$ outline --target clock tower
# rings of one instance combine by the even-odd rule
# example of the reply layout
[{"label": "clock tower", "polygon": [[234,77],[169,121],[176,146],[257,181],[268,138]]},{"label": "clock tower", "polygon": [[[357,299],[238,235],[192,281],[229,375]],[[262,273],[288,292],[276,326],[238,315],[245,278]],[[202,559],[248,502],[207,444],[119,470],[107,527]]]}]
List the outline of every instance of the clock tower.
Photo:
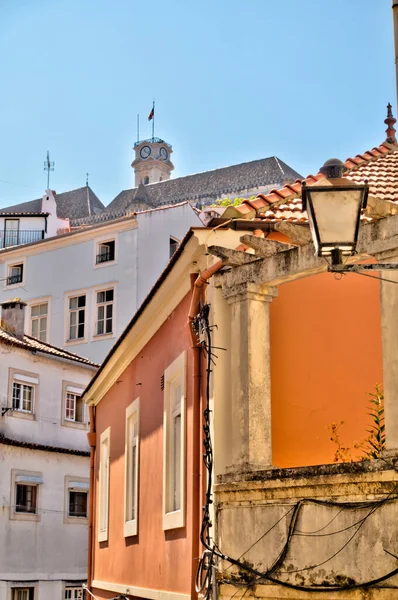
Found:
[{"label": "clock tower", "polygon": [[136,142],[134,146],[135,156],[131,166],[133,167],[135,174],[135,187],[137,187],[142,183],[144,185],[170,179],[170,175],[174,167],[170,159],[172,151],[171,145],[158,138],[149,138],[151,139]]}]

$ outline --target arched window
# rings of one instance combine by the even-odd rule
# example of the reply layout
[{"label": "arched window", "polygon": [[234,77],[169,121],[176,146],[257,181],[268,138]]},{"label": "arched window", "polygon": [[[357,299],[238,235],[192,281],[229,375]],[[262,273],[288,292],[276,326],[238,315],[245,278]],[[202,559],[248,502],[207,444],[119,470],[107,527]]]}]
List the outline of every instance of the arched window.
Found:
[{"label": "arched window", "polygon": [[163,179],[164,178],[160,177],[159,181],[162,181]]},{"label": "arched window", "polygon": [[144,179],[144,185],[150,184],[149,183],[149,176],[145,176]]}]

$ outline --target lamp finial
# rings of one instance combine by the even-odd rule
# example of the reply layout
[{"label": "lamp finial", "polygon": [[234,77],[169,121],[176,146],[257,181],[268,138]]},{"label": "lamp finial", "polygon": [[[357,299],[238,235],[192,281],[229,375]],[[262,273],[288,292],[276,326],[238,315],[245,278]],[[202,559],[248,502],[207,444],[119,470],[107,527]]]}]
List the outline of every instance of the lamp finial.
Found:
[{"label": "lamp finial", "polygon": [[384,121],[387,126],[386,133],[386,141],[392,144],[397,144],[397,140],[395,136],[396,131],[394,127],[396,120],[393,116],[392,111],[392,107],[391,103],[388,103],[387,108],[387,117]]}]

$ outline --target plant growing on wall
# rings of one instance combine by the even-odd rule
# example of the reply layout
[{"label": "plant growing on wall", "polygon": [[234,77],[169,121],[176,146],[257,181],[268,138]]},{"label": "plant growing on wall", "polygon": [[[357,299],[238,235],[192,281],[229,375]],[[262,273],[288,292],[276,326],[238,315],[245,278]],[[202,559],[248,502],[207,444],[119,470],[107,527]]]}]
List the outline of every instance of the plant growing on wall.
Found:
[{"label": "plant growing on wall", "polygon": [[[216,200],[217,201],[209,206],[213,207],[220,207],[237,206],[241,204],[246,199],[238,197],[233,199],[229,198],[224,198]],[[253,196],[248,199],[250,200],[254,200],[256,196]]]},{"label": "plant growing on wall", "polygon": [[368,415],[372,418],[368,429],[367,430],[368,436],[359,442],[355,442],[352,449],[341,442],[340,432],[340,428],[345,422],[333,423],[328,428],[331,432],[330,440],[337,445],[334,457],[334,462],[351,462],[355,460],[352,455],[353,451],[360,451],[359,460],[370,460],[379,458],[385,447],[384,399],[384,394],[381,386],[377,384],[374,392],[369,392],[369,397]]}]

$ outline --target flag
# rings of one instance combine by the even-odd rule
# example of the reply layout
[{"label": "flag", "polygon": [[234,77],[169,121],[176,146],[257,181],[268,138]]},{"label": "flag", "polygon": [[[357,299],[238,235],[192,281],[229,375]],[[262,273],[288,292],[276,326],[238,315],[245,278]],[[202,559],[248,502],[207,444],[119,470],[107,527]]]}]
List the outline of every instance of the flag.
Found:
[{"label": "flag", "polygon": [[151,121],[153,119],[154,115],[154,105],[150,112],[148,116],[148,121]]}]

